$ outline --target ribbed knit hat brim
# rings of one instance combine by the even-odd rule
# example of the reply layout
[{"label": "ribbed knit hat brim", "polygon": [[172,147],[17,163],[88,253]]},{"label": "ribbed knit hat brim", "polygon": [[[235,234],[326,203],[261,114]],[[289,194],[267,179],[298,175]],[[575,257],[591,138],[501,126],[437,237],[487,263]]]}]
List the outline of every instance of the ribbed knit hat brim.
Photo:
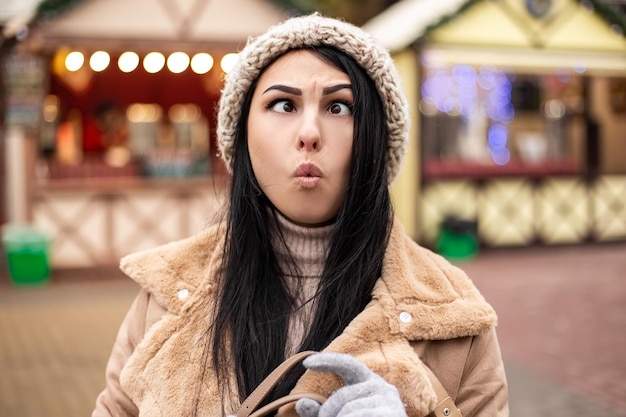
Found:
[{"label": "ribbed knit hat brim", "polygon": [[221,96],[218,110],[217,139],[219,154],[224,161],[229,172],[232,173],[233,150],[238,123],[245,97],[251,85],[265,66],[287,51],[310,46],[325,45],[337,48],[350,56],[365,69],[376,85],[384,106],[388,139],[387,171],[389,184],[396,178],[407,145],[410,120],[408,105],[402,89],[400,78],[394,63],[388,52],[367,32],[349,23],[317,14],[290,18],[282,23],[272,27],[264,34],[249,41],[239,55],[238,61],[227,75]]}]

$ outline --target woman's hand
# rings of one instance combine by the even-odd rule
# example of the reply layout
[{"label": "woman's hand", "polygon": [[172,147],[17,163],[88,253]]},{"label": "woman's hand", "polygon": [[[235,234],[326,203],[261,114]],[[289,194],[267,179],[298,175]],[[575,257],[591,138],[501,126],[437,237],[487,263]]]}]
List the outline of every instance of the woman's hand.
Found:
[{"label": "woman's hand", "polygon": [[381,377],[373,372],[362,363],[351,355],[328,352],[321,352],[306,358],[303,363],[306,368],[317,371],[337,373],[347,384],[333,393],[322,405],[311,399],[300,399],[296,404],[296,410],[301,417],[407,417],[404,405],[395,386],[388,383]]}]

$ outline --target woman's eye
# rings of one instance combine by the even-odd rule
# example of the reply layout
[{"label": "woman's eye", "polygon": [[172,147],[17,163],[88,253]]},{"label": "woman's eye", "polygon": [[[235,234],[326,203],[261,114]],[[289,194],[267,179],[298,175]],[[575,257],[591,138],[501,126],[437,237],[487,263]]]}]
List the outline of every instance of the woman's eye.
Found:
[{"label": "woman's eye", "polygon": [[330,105],[328,109],[329,113],[336,115],[350,115],[352,112],[352,106],[349,105],[345,103],[339,102],[335,102]]},{"label": "woman's eye", "polygon": [[294,107],[293,103],[288,100],[279,100],[272,103],[271,102],[270,109],[273,111],[281,113],[287,113],[295,111],[295,107]]}]

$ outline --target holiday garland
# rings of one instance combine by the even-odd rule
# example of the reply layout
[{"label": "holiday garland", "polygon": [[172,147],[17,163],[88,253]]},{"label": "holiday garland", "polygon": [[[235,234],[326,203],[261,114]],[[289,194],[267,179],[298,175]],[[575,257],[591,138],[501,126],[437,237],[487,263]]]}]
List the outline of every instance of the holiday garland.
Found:
[{"label": "holiday garland", "polygon": [[302,14],[306,14],[314,12],[316,8],[313,1],[307,0],[272,0],[272,4],[273,3],[285,10],[294,15]]},{"label": "holiday garland", "polygon": [[85,0],[42,0],[37,9],[36,18],[38,20],[43,20],[55,17],[61,15],[75,6],[79,4]]},{"label": "holiday garland", "polygon": [[620,32],[622,36],[626,35],[626,15],[622,11],[617,9],[617,8],[598,0],[583,0],[582,3],[589,3],[596,13],[606,21],[611,24],[613,28]]}]

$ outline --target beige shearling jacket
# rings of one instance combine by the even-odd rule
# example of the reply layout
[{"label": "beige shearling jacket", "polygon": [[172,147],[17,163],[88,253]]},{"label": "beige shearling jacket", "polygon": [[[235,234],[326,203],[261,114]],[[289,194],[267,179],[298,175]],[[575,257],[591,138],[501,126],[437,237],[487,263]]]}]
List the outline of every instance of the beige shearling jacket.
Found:
[{"label": "beige shearling jacket", "polygon": [[[438,255],[418,245],[406,235],[401,226],[395,221],[386,252],[381,277],[374,288],[372,301],[325,350],[350,353],[398,388],[410,417],[427,416],[435,406],[435,394],[424,367],[428,365],[438,377],[465,417],[508,417],[507,384],[495,331],[496,315],[465,273]],[[98,396],[92,417],[121,416],[160,417],[222,416],[222,406],[226,413],[233,413],[239,405],[236,398],[223,398],[219,393],[206,334],[212,322],[211,307],[215,278],[222,259],[224,226],[216,225],[203,234],[125,257],[120,268],[143,287],[120,327],[106,371],[106,389]],[[294,392],[314,391],[327,396],[340,387],[341,380],[332,374],[307,371],[295,387]],[[280,416],[297,416],[292,406],[281,409]]]}]

